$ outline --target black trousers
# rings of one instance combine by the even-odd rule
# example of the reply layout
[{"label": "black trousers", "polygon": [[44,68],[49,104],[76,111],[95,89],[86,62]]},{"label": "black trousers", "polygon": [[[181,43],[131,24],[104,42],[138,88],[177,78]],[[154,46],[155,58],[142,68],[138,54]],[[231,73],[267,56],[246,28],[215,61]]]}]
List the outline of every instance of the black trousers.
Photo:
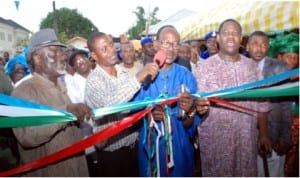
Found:
[{"label": "black trousers", "polygon": [[0,128],[0,172],[14,168],[18,166],[19,164],[19,153],[18,148],[17,141],[15,137],[11,128]]},{"label": "black trousers", "polygon": [[[137,142],[132,145],[127,147],[122,147],[119,149],[112,152],[106,151],[97,151],[98,153],[98,160],[96,176],[99,177],[137,177],[139,176],[138,167],[138,157]],[[94,173],[89,175],[94,176]]]}]

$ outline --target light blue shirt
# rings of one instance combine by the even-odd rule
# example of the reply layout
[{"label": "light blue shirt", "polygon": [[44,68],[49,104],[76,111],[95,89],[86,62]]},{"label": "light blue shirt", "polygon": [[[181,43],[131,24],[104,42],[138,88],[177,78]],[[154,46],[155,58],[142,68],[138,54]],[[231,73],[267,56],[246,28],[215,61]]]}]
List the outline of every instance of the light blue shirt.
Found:
[{"label": "light blue shirt", "polygon": [[264,66],[265,60],[265,56],[260,62],[259,60],[258,66],[261,70],[262,71]]}]

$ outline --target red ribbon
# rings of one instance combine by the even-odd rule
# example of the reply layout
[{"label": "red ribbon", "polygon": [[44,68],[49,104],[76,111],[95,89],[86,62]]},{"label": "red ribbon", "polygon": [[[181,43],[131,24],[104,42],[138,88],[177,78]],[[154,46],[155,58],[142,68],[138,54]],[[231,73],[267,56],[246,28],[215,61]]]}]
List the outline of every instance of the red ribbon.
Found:
[{"label": "red ribbon", "polygon": [[0,172],[0,177],[13,175],[32,170],[36,169],[40,167],[45,166],[49,164],[54,163],[58,161],[73,155],[87,148],[103,141],[120,132],[126,128],[137,122],[141,118],[151,111],[152,107],[150,107],[123,119],[112,125],[98,132],[91,136],[61,150],[57,152],[40,159],[22,166],[17,167],[13,169],[4,172]]},{"label": "red ribbon", "polygon": [[222,106],[224,106],[234,109],[238,110],[236,109],[243,110],[253,112],[260,112],[252,109],[237,105],[233,103],[229,102],[225,100],[214,97],[208,97],[208,99],[209,101],[222,104]]},{"label": "red ribbon", "polygon": [[[89,147],[102,142],[107,139],[117,134],[123,130],[129,127],[145,116],[145,115],[153,109],[153,107],[149,107],[144,110],[141,111],[123,119],[108,127],[94,134],[93,135],[73,144],[73,145],[67,147],[59,151],[47,156],[40,159],[27,164],[2,172],[0,172],[0,177],[10,176],[29,171],[39,168],[58,161],[73,155],[82,151]],[[171,104],[177,101],[179,97],[176,97],[176,98],[161,102],[158,104]]]},{"label": "red ribbon", "polygon": [[[0,172],[0,177],[15,175],[24,172],[30,171],[56,162],[66,158],[82,151],[89,147],[102,142],[107,139],[117,134],[123,130],[129,127],[135,123],[143,117],[154,108],[150,107],[123,119],[108,127],[96,133],[95,134],[80,141],[59,151],[47,156],[40,159],[24,165],[2,172]],[[253,112],[257,112],[257,111],[244,107],[234,104],[224,100],[213,97],[208,98],[211,102],[220,103],[228,107],[233,108],[240,109]],[[180,98],[177,97],[172,99],[158,103],[161,105],[167,104],[171,104],[175,102]]]}]

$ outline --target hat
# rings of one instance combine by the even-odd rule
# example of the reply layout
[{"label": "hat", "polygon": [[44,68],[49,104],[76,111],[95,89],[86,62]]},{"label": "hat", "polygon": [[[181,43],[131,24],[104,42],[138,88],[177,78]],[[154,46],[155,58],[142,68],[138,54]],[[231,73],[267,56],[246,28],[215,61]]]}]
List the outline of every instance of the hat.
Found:
[{"label": "hat", "polygon": [[211,32],[210,32],[205,35],[205,39],[206,41],[211,38],[214,37],[216,37],[217,33],[218,32],[213,31]]},{"label": "hat", "polygon": [[18,64],[22,65],[22,66],[24,69],[25,75],[29,74],[30,72],[30,71],[27,64],[26,57],[23,55],[21,54],[12,58],[7,62],[5,66],[5,70],[8,75],[11,75],[14,70],[15,66]]},{"label": "hat", "polygon": [[287,35],[283,34],[278,34],[275,38],[271,38],[269,41],[269,45],[268,56],[273,57],[274,57],[279,53],[283,54],[286,53],[299,53],[299,34],[294,33],[292,32]]},{"label": "hat", "polygon": [[49,46],[57,46],[66,47],[64,44],[60,43],[56,35],[54,30],[52,29],[41,29],[41,30],[37,32],[30,38],[29,45],[30,49],[27,53],[27,57],[30,59],[33,52],[37,50],[39,48]]},{"label": "hat", "polygon": [[141,42],[142,47],[143,46],[148,43],[153,42],[153,39],[150,37],[146,37],[142,39]]},{"label": "hat", "polygon": [[73,68],[74,66],[74,59],[77,54],[84,54],[87,58],[88,56],[88,52],[84,50],[78,49],[74,49],[76,50],[73,50],[68,60],[69,66],[70,64]]}]

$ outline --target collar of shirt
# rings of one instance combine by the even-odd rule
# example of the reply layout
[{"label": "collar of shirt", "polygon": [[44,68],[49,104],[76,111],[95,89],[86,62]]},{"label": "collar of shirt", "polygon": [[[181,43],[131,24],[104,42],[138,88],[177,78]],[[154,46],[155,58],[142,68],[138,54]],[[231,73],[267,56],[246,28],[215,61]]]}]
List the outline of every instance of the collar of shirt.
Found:
[{"label": "collar of shirt", "polygon": [[265,60],[265,56],[260,62],[259,60],[258,66],[262,71],[264,66]]}]

